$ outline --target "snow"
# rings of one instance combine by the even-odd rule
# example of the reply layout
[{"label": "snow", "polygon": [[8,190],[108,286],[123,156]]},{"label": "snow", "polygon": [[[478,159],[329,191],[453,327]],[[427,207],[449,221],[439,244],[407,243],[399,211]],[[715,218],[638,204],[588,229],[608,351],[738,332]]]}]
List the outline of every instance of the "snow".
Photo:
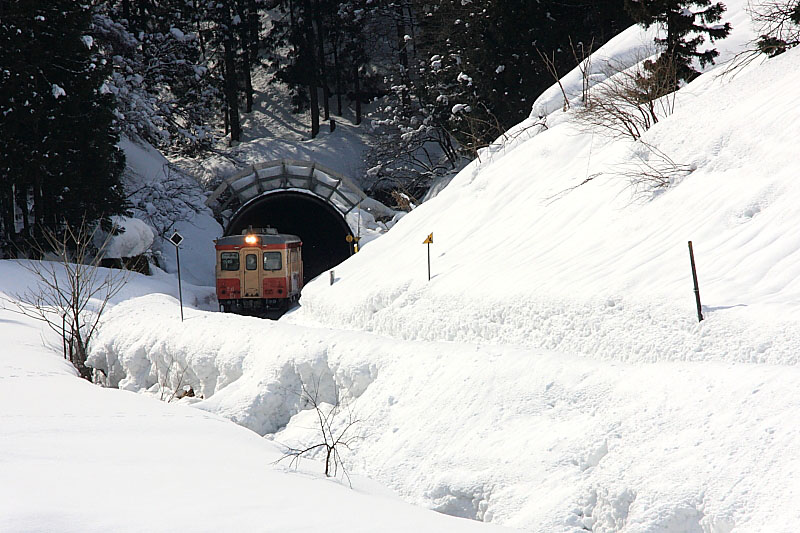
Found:
[{"label": "snow", "polygon": [[[126,167],[125,178],[129,188],[139,192],[131,198],[138,204],[134,212],[137,217],[147,220],[152,228],[155,223],[167,231],[155,237],[153,246],[167,272],[177,273],[177,258],[174,246],[166,240],[177,230],[184,238],[179,251],[182,257],[181,274],[183,280],[200,285],[214,285],[214,264],[206,259],[215,253],[213,240],[222,235],[222,228],[205,205],[205,196],[194,179],[188,176],[180,175],[171,170],[167,160],[151,146],[138,143],[123,137],[119,144],[126,154]],[[185,189],[177,199],[175,190],[166,190],[163,186],[163,179],[172,177]]]},{"label": "snow", "polygon": [[[363,437],[344,458],[351,468],[393,488],[407,501],[446,513],[536,531],[791,531],[800,515],[795,496],[800,441],[796,424],[799,336],[795,226],[798,219],[795,146],[796,128],[774,125],[799,123],[794,89],[800,81],[800,53],[795,50],[729,78],[709,72],[680,91],[676,112],[648,131],[644,140],[695,170],[661,193],[635,196],[620,169],[639,161],[641,145],[584,131],[560,110],[548,118],[552,124],[474,162],[439,194],[398,221],[393,229],[336,269],[336,283],[322,276],[305,288],[300,308],[277,323],[194,311],[183,325],[176,317],[174,300],[156,294],[120,304],[110,313],[93,352],[94,364],[109,369],[120,387],[155,395],[158,369],[175,363],[204,400],[193,400],[195,408],[228,418],[279,443],[295,446],[313,443],[314,430],[297,399],[301,383],[321,382],[329,397],[335,389],[363,424]],[[697,324],[686,243],[693,239],[706,320]],[[432,251],[433,280],[427,282],[424,237],[436,233]],[[597,178],[574,190],[566,191],[597,172]]]},{"label": "snow", "polygon": [[[639,26],[633,26],[614,37],[592,54],[588,69],[588,79],[590,87],[600,83],[614,74],[658,54],[658,51],[653,43],[654,38],[665,35],[665,31],[654,25],[646,30]],[[751,41],[758,37],[746,9],[747,5],[746,0],[732,0],[725,3],[727,10],[722,16],[721,24],[732,23],[732,32],[724,39],[715,41],[713,45],[721,54],[716,60],[717,66],[726,64]],[[560,87],[555,83],[535,101],[532,107],[531,117],[536,118],[548,115],[562,108],[564,100]],[[569,101],[574,102],[582,97],[583,75],[580,68],[576,67],[560,80]],[[703,68],[697,62],[693,67],[700,72],[714,68],[713,64]]]},{"label": "snow", "polygon": [[[361,530],[449,530],[498,524],[531,531],[713,533],[794,531],[799,518],[800,428],[796,422],[800,373],[800,265],[797,142],[800,48],[723,76],[724,65],[712,68],[678,92],[675,112],[654,125],[639,142],[611,138],[578,124],[556,87],[544,92],[529,118],[485,151],[436,196],[397,220],[392,228],[335,269],[335,284],[324,274],[305,287],[300,307],[276,322],[214,312],[213,290],[200,274],[184,290],[186,320],[180,321],[174,278],[159,271],[153,279],[136,276],[104,319],[90,362],[107,373],[109,390],[75,380],[70,369],[40,346],[41,329],[0,310],[0,336],[12,350],[0,365],[0,378],[16,387],[0,387],[0,425],[11,428],[0,440],[0,529],[70,523],[80,530],[109,528],[108,517],[123,516],[133,531],[157,524],[213,530],[245,528]],[[319,461],[303,460],[298,472],[274,462],[286,446],[308,446],[318,438],[313,415],[299,397],[302,387],[317,386],[322,402],[340,401],[357,420],[358,439],[342,458],[355,479],[353,491],[322,477]],[[634,27],[610,42],[594,58],[628,64],[643,59],[653,35]],[[692,172],[676,175],[667,189],[632,187],[644,159],[657,163],[659,151]],[[733,37],[716,43],[728,59],[752,36],[740,1],[731,1],[725,20],[734,23]],[[198,226],[187,268],[195,272],[214,267],[211,253],[201,248],[217,228]],[[697,323],[687,244],[694,244],[705,321]],[[0,261],[0,291],[31,283],[17,265]],[[165,404],[155,400],[188,384],[196,396]],[[571,73],[563,81],[571,99],[580,99],[580,78]],[[154,156],[141,153],[136,168],[160,168]],[[115,473],[99,482],[84,475],[87,470]],[[383,495],[379,482],[417,508]],[[426,235],[434,233],[428,282]],[[59,496],[82,488],[77,504]],[[607,79],[598,65],[592,83]],[[130,512],[132,502],[148,516]]]},{"label": "snow", "polygon": [[131,217],[116,216],[112,218],[112,224],[121,233],[109,235],[99,231],[95,236],[95,244],[101,246],[107,240],[103,253],[105,257],[111,258],[134,257],[141,255],[150,250],[154,240],[154,234],[152,228],[142,221]]},{"label": "snow", "polygon": [[[441,515],[403,503],[387,490],[366,479],[354,476],[352,490],[342,481],[324,479],[317,466],[305,461],[298,471],[276,461],[282,456],[277,446],[246,429],[207,412],[122,391],[102,388],[77,378],[70,365],[53,354],[48,345],[58,344],[53,336],[28,319],[0,310],[0,340],[4,347],[0,363],[0,428],[0,531],[174,531],[181,528],[196,531],[312,531],[326,529],[337,531],[487,531],[484,525]],[[0,291],[12,293],[31,281],[22,267],[9,260],[0,262]],[[127,294],[163,291],[160,281],[135,275]]]},{"label": "snow", "polygon": [[355,125],[355,111],[352,103],[343,99],[343,116],[337,116],[335,98],[330,101],[331,117],[335,122],[335,130],[330,132],[330,122],[320,118],[320,132],[314,140],[310,139],[310,112],[294,113],[285,103],[288,89],[279,83],[271,81],[265,69],[256,69],[252,73],[255,90],[253,112],[243,113],[241,119],[243,135],[242,141],[222,155],[209,157],[199,161],[184,159],[178,160],[179,164],[188,169],[205,184],[214,184],[248,166],[259,163],[283,159],[303,161],[314,161],[355,180],[364,173],[363,154],[368,147],[369,137],[367,114],[370,108],[364,105],[364,122],[360,125]]}]

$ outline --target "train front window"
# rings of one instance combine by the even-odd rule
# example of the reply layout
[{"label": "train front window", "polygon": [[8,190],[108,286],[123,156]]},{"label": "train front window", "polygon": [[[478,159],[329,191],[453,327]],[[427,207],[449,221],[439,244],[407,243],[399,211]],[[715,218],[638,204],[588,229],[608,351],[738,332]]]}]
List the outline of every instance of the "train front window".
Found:
[{"label": "train front window", "polygon": [[245,264],[246,270],[257,270],[257,258],[256,254],[247,254]]},{"label": "train front window", "polygon": [[240,267],[239,256],[239,252],[222,252],[220,258],[221,270],[226,271],[238,271]]},{"label": "train front window", "polygon": [[263,266],[264,270],[270,271],[281,270],[282,264],[281,252],[264,252],[263,257]]}]

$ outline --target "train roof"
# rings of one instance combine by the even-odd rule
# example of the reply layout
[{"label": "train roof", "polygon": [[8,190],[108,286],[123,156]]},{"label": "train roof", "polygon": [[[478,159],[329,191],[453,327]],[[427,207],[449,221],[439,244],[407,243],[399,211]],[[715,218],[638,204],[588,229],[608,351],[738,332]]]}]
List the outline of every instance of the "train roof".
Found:
[{"label": "train roof", "polygon": [[276,229],[272,228],[248,228],[238,235],[231,235],[221,237],[214,242],[218,245],[235,245],[243,243],[245,236],[251,234],[258,235],[261,240],[261,244],[287,244],[296,242],[300,243],[302,239],[295,235],[278,233]]}]

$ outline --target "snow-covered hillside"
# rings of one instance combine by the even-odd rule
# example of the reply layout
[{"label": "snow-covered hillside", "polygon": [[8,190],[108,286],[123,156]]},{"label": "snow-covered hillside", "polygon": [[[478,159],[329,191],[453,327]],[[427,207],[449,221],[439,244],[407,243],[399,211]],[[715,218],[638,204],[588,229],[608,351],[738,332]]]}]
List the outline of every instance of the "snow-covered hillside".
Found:
[{"label": "snow-covered hillside", "polygon": [[[350,103],[346,99],[342,117],[331,115],[336,123],[334,131],[330,131],[330,122],[322,121],[319,135],[314,139],[310,138],[310,112],[292,113],[289,105],[290,97],[288,89],[283,85],[270,83],[270,76],[264,68],[254,71],[253,83],[255,90],[253,111],[242,115],[243,140],[235,146],[216,154],[207,155],[201,160],[179,158],[179,163],[189,169],[206,184],[215,183],[222,178],[229,176],[248,165],[280,159],[312,160],[358,181],[364,172],[363,154],[368,147],[369,123],[365,120],[361,125],[355,126],[355,111],[349,107]],[[332,110],[336,103],[332,101]]]},{"label": "snow-covered hillside", "polygon": [[[419,207],[337,269],[334,286],[323,275],[305,288],[299,309],[277,322],[208,312],[207,289],[194,289],[193,307],[181,323],[173,291],[138,280],[106,317],[90,361],[109,375],[109,385],[143,394],[92,389],[111,398],[137,399],[157,416],[175,415],[194,446],[204,430],[216,435],[183,457],[174,450],[168,460],[183,466],[234,438],[239,470],[221,484],[235,487],[231,502],[249,502],[251,484],[243,466],[277,454],[280,447],[309,445],[318,437],[312,415],[298,399],[301,387],[318,385],[323,402],[340,398],[358,420],[359,439],[343,458],[352,471],[390,487],[407,501],[448,514],[532,531],[713,533],[794,531],[799,517],[800,431],[796,385],[800,377],[800,265],[798,160],[800,48],[726,76],[716,67],[679,91],[675,112],[646,132],[643,141],[691,171],[657,192],[631,188],[630,178],[655,152],[631,140],[607,138],[576,123],[573,111],[560,111],[558,88],[544,94],[534,106],[532,118],[509,134],[514,139],[488,149],[433,200]],[[15,431],[9,451],[36,439],[36,427],[66,429],[70,409],[60,407],[60,426],[25,407],[10,412]],[[598,51],[597,60],[632,55],[652,37],[634,27]],[[718,44],[729,58],[752,36],[741,0],[728,3],[735,34]],[[64,372],[16,358],[13,368],[0,371],[19,380],[62,379]],[[198,396],[165,406],[140,397],[188,383]],[[705,321],[697,323],[687,243],[694,242]],[[370,517],[388,515],[399,531],[411,527],[378,506],[360,523],[365,530],[386,529]],[[57,463],[50,450],[21,459],[29,472]],[[265,469],[254,472],[281,488],[288,473]],[[217,415],[253,430],[240,441]],[[425,237],[432,231],[432,279],[428,282]],[[157,422],[139,425],[149,438],[164,426]],[[425,527],[449,530],[466,522],[452,521]],[[547,112],[547,128],[528,128]],[[26,324],[6,323],[7,331],[25,331]],[[355,528],[343,518],[328,529]],[[568,90],[579,82],[573,73],[564,80]],[[100,463],[111,470],[120,453]],[[159,378],[165,368],[174,368],[172,379]],[[308,471],[319,472],[319,464],[305,463]],[[219,425],[219,437],[204,425]],[[243,513],[242,523],[259,514]]]},{"label": "snow-covered hillside", "polygon": [[[639,142],[607,140],[600,131],[586,132],[562,111],[551,114],[549,129],[505,152],[500,151],[470,165],[436,198],[417,209],[386,236],[336,270],[342,281],[331,287],[323,279],[305,288],[302,309],[287,318],[290,322],[343,326],[409,339],[512,343],[582,353],[595,357],[642,361],[681,359],[794,363],[799,339],[789,325],[798,319],[797,290],[800,269],[793,259],[799,248],[794,227],[799,217],[796,148],[800,110],[797,106],[800,56],[796,50],[730,78],[711,71],[680,91],[676,112],[647,131],[644,140],[680,164],[695,169],[670,187],[642,197],[631,187],[628,174],[642,170],[641,158],[653,157]],[[696,325],[687,243],[693,240],[707,322]],[[432,281],[428,283],[424,238],[433,231]],[[584,185],[571,189],[592,175],[598,176]]]}]

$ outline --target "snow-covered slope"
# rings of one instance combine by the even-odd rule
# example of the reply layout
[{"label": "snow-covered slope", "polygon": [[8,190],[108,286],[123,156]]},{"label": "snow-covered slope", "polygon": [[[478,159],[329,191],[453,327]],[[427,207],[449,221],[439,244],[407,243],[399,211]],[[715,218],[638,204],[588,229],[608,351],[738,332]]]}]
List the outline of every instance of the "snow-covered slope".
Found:
[{"label": "snow-covered slope", "polygon": [[[284,445],[315,443],[316,425],[298,406],[299,386],[320,383],[324,401],[331,401],[335,386],[359,420],[360,439],[344,458],[349,467],[390,485],[409,501],[450,514],[538,531],[614,531],[719,532],[740,531],[792,531],[800,512],[792,487],[800,470],[800,429],[794,421],[800,402],[794,392],[800,375],[798,367],[674,362],[639,365],[603,362],[575,355],[503,346],[396,340],[361,332],[310,328],[192,311],[183,325],[176,316],[174,300],[155,295],[123,303],[114,309],[95,353],[94,364],[102,368],[115,363],[120,387],[153,392],[158,367],[189,368],[183,378],[208,399],[194,405],[231,419]],[[347,421],[337,420],[337,432]]]},{"label": "snow-covered slope", "polygon": [[[174,319],[174,301],[155,295],[120,304],[109,318],[95,352],[95,364],[111,369],[122,387],[143,391],[153,386],[154,368],[172,360],[189,367],[192,382],[207,397],[195,406],[232,419],[278,441],[292,444],[312,442],[307,418],[287,392],[322,379],[330,392],[335,385],[364,424],[364,438],[345,459],[358,470],[386,483],[410,501],[448,513],[539,531],[662,531],[675,532],[792,531],[800,513],[795,497],[800,447],[796,396],[799,306],[796,226],[800,219],[795,148],[800,116],[796,97],[800,76],[800,49],[728,77],[707,73],[680,91],[676,113],[652,127],[643,140],[693,171],[658,193],[633,195],[626,173],[648,153],[631,140],[612,141],[574,125],[570,113],[554,112],[541,134],[521,136],[504,150],[488,151],[435,198],[407,215],[389,233],[337,268],[334,286],[324,276],[305,288],[301,308],[278,323],[196,312],[183,326]],[[696,323],[687,241],[694,241],[706,321]],[[427,282],[425,237],[433,231],[431,282]],[[570,190],[593,174],[594,180]]]},{"label": "snow-covered slope", "polygon": [[[133,292],[110,312],[93,351],[92,364],[107,371],[114,386],[157,396],[160,369],[175,366],[201,398],[179,402],[232,420],[278,443],[300,446],[315,442],[315,429],[297,396],[302,385],[320,385],[324,401],[331,401],[336,390],[358,420],[360,438],[344,458],[351,469],[390,486],[406,500],[450,514],[537,531],[712,533],[794,531],[800,516],[797,500],[800,446],[796,384],[800,378],[800,299],[798,169],[800,50],[794,50],[730,77],[711,70],[680,91],[675,113],[650,129],[642,140],[692,172],[660,191],[633,193],[629,181],[643,159],[657,157],[641,143],[609,139],[576,125],[570,112],[552,111],[545,129],[519,127],[513,141],[486,151],[437,197],[419,207],[337,269],[333,287],[325,275],[305,288],[301,308],[277,323],[192,309],[181,324],[174,296]],[[706,319],[696,322],[687,241],[693,240]],[[632,31],[602,51],[612,57],[634,49]],[[432,280],[427,281],[425,237],[433,231]],[[743,1],[729,2],[729,16],[744,25]],[[746,26],[729,41],[728,56],[749,36]]]},{"label": "snow-covered slope", "polygon": [[[355,476],[353,490],[340,480],[327,480],[313,462],[303,462],[300,472],[275,462],[282,457],[277,447],[247,429],[203,411],[126,392],[98,387],[76,377],[74,369],[54,353],[61,347],[57,340],[37,322],[0,309],[0,481],[0,530],[13,532],[122,531],[321,531],[488,531],[484,525],[441,515],[403,503],[383,487]],[[0,261],[0,296],[23,291],[33,281],[26,271],[9,260]],[[134,276],[127,288],[127,297],[166,290],[161,281]],[[201,294],[187,286],[187,299],[194,302]]]},{"label": "snow-covered slope", "polygon": [[[647,197],[633,194],[628,174],[641,171],[640,157],[653,157],[641,144],[628,141],[609,142],[598,132],[587,134],[559,111],[552,127],[497,158],[476,162],[459,175],[444,192],[403,219],[390,233],[335,270],[340,281],[332,287],[321,279],[304,289],[302,309],[287,318],[291,322],[334,325],[377,332],[399,338],[523,344],[622,360],[709,359],[795,363],[799,338],[792,326],[799,317],[800,263],[794,260],[800,249],[795,227],[800,216],[796,150],[800,119],[796,88],[800,82],[800,51],[795,50],[730,79],[708,73],[681,91],[677,111],[647,132],[644,140],[680,164],[696,169],[669,188]],[[707,321],[696,324],[687,243],[693,240]],[[428,283],[424,238],[433,231],[432,280]],[[599,177],[573,190],[568,190],[596,173]]]},{"label": "snow-covered slope", "polygon": [[253,72],[253,85],[255,90],[253,112],[241,114],[243,136],[242,141],[232,148],[221,146],[219,154],[205,154],[203,160],[178,159],[179,164],[189,169],[206,184],[216,182],[251,164],[280,159],[312,160],[359,181],[364,172],[363,154],[368,147],[369,135],[368,120],[356,127],[354,110],[349,106],[353,104],[344,98],[342,118],[335,115],[335,99],[331,99],[331,117],[336,123],[334,131],[330,131],[330,123],[321,119],[320,132],[314,140],[310,138],[310,112],[291,113],[289,91],[284,85],[270,83],[270,76],[264,68]]}]

